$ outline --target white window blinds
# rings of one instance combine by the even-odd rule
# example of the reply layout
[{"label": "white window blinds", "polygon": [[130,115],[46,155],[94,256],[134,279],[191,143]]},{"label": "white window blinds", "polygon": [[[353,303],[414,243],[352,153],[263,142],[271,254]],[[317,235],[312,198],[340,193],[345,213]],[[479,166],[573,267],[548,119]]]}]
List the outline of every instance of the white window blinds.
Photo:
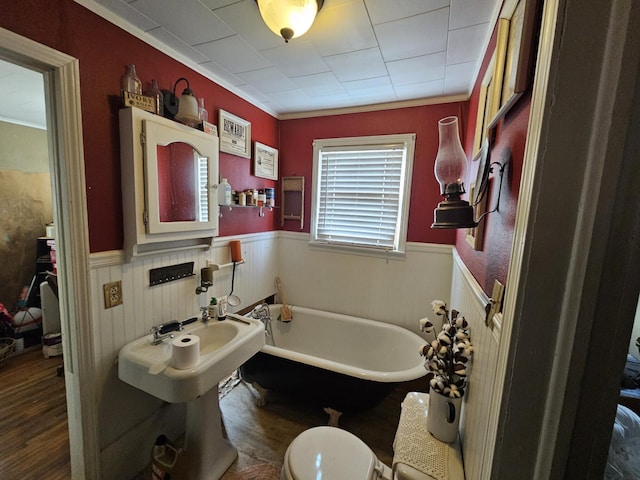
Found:
[{"label": "white window blinds", "polygon": [[316,141],[314,146],[316,180],[314,184],[316,190],[314,195],[315,205],[312,222],[312,241],[320,243],[371,248],[386,251],[403,251],[405,241],[406,223],[413,151],[413,135],[396,136],[391,137],[364,137],[349,139],[337,139]]},{"label": "white window blinds", "polygon": [[[208,221],[209,215],[209,191],[208,158],[197,156],[198,160],[197,164],[198,170],[197,186],[198,194],[198,203],[199,221]],[[217,202],[217,199],[213,199],[214,202]]]}]

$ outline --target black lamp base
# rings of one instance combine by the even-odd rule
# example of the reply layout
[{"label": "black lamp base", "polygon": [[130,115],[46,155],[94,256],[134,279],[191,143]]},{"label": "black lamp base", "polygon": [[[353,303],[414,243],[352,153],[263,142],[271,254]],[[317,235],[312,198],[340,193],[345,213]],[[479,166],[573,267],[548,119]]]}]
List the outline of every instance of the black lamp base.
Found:
[{"label": "black lamp base", "polygon": [[448,199],[439,203],[438,206],[434,211],[434,222],[430,228],[439,229],[474,228],[478,225],[474,218],[474,211],[467,201],[458,199]]}]

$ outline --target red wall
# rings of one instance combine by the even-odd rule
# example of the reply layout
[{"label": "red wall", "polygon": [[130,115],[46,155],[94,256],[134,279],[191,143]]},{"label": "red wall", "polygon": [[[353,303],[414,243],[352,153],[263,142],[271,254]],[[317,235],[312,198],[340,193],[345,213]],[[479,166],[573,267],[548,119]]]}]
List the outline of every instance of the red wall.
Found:
[{"label": "red wall", "polygon": [[[481,250],[476,251],[466,242],[466,230],[458,230],[456,238],[456,248],[461,258],[486,293],[491,295],[495,279],[505,284],[512,250],[513,235],[529,117],[531,98],[531,91],[527,90],[497,124],[491,145],[489,162],[496,162],[504,163],[505,159],[509,159],[509,164],[504,175],[498,211],[488,214],[485,218],[484,239]],[[497,32],[495,29],[470,99],[469,123],[466,131],[465,150],[470,159],[473,148],[478,101],[481,84],[495,47]],[[491,193],[487,207],[487,212],[495,208],[497,201],[499,178],[495,169],[491,179]],[[467,185],[475,179],[478,162],[471,162],[467,174]]]},{"label": "red wall", "polygon": [[[127,64],[134,63],[144,84],[155,78],[163,89],[170,89],[178,78],[187,76],[196,95],[204,98],[211,122],[217,124],[218,109],[224,109],[252,123],[252,139],[280,149],[280,176],[303,175],[306,179],[304,232],[309,231],[312,160],[312,140],[319,138],[404,133],[416,132],[416,142],[408,235],[408,241],[455,244],[462,258],[485,291],[491,293],[494,278],[505,282],[509,263],[531,95],[526,93],[498,125],[496,139],[491,152],[494,161],[510,150],[511,162],[505,179],[499,211],[487,217],[483,250],[474,252],[466,242],[464,231],[432,230],[433,211],[440,199],[437,182],[432,172],[438,144],[437,120],[449,115],[459,115],[463,128],[461,133],[469,159],[471,155],[479,90],[479,80],[469,102],[395,109],[366,113],[337,115],[279,122],[271,116],[70,0],[51,2],[39,0],[22,0],[18,2],[4,2],[0,26],[66,53],[79,59],[90,244],[91,252],[122,249],[122,216],[118,127],[119,80]],[[223,209],[220,224],[221,236],[279,229],[278,210],[267,212],[264,218],[259,218],[255,209]],[[276,182],[252,176],[251,160],[220,153],[220,172],[235,189],[274,187]],[[298,222],[287,221],[285,230],[298,231]],[[470,161],[469,178],[475,178],[475,165]],[[482,78],[488,62],[487,56],[478,78]],[[489,52],[493,50],[495,32]],[[277,193],[276,205],[281,201]]]},{"label": "red wall", "polygon": [[[466,123],[467,103],[450,103],[444,104],[396,109],[363,113],[336,115],[303,119],[281,121],[281,159],[280,176],[301,175],[305,177],[305,213],[304,232],[310,232],[311,183],[312,179],[313,149],[312,143],[314,139],[406,133],[416,133],[416,138],[407,241],[453,244],[455,240],[455,230],[434,230],[430,228],[433,221],[433,212],[441,198],[438,185],[433,172],[438,145],[438,120],[446,116],[455,115],[461,118],[461,125]],[[299,223],[295,221],[288,221],[283,229],[295,231],[299,229]]]},{"label": "red wall", "polygon": [[[19,2],[3,2],[0,26],[79,59],[82,115],[90,248],[92,252],[122,249],[123,240],[118,121],[120,79],[127,64],[134,63],[145,88],[154,78],[158,80],[160,88],[172,90],[176,79],[186,76],[197,97],[204,97],[210,121],[217,124],[218,110],[223,109],[252,123],[252,140],[278,148],[278,120],[209,80],[70,0],[45,1],[23,0]],[[220,222],[220,235],[228,235],[276,229],[276,212],[267,212],[265,218],[259,218],[256,209],[235,209],[231,212],[224,212]],[[251,176],[252,166],[250,160],[221,152],[220,159],[220,171],[234,188],[274,186],[275,182]]]}]

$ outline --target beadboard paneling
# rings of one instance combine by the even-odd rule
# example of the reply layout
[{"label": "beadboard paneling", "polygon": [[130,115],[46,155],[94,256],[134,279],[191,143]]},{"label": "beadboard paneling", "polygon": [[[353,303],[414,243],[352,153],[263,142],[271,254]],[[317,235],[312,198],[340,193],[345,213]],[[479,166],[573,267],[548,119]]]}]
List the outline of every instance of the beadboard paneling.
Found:
[{"label": "beadboard paneling", "polygon": [[408,243],[405,259],[384,258],[333,252],[308,246],[309,234],[286,232],[280,232],[278,245],[279,253],[278,269],[285,288],[288,303],[395,324],[419,333],[419,320],[431,311],[430,302],[434,299],[448,299],[450,294],[452,262],[452,247],[447,245]]},{"label": "beadboard paneling", "polygon": [[490,462],[490,457],[485,455],[485,440],[495,429],[496,425],[489,425],[489,414],[492,398],[500,334],[496,334],[497,328],[491,329],[485,325],[485,305],[490,301],[455,251],[454,256],[451,289],[451,302],[449,306],[459,311],[469,321],[472,342],[474,346],[468,388],[465,398],[460,427],[466,480],[488,479],[489,465],[484,464]]},{"label": "beadboard paneling", "polygon": [[[145,257],[124,264],[122,251],[104,252],[91,256],[91,289],[93,300],[93,322],[97,393],[100,403],[100,442],[102,450],[102,471],[104,480],[130,478],[143,468],[149,461],[149,448],[139,449],[140,445],[151,446],[156,436],[162,432],[177,438],[184,430],[184,406],[167,404],[118,380],[116,362],[119,349],[130,341],[147,334],[153,325],[173,320],[181,320],[199,314],[199,308],[208,305],[210,297],[226,295],[230,292],[232,268],[226,267],[214,273],[214,284],[207,293],[196,295],[195,290],[200,280],[200,269],[210,263],[222,265],[231,263],[229,241],[234,239],[241,240],[244,263],[237,266],[234,292],[243,300],[237,310],[275,293],[274,281],[277,265],[276,232],[268,232],[234,237],[216,238],[211,249],[207,251],[196,249]],[[149,269],[184,263],[193,261],[195,276],[151,287],[149,281]],[[103,284],[117,280],[122,282],[123,304],[110,309],[104,309]]]}]

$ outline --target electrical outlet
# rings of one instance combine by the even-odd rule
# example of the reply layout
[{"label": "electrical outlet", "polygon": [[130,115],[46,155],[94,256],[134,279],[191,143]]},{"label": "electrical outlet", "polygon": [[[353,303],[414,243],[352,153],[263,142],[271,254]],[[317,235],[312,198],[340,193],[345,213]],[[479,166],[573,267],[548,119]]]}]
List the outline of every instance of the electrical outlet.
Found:
[{"label": "electrical outlet", "polygon": [[115,282],[110,282],[103,285],[104,295],[104,303],[106,309],[114,307],[123,303],[122,294],[122,286],[121,281],[113,281]]}]

